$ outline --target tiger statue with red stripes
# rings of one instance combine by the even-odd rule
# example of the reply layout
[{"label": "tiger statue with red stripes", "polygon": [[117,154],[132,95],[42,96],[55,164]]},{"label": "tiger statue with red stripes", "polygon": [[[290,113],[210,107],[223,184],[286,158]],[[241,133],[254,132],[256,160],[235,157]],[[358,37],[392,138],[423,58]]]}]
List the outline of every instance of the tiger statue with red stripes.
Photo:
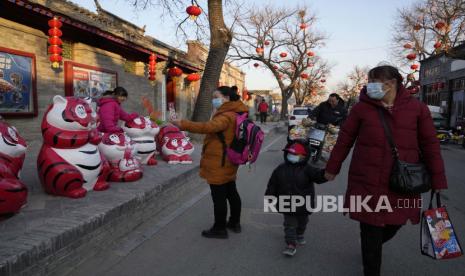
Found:
[{"label": "tiger statue with red stripes", "polygon": [[0,219],[12,215],[16,213],[26,204],[28,192],[27,188],[19,179],[19,175],[22,168],[27,147],[25,140],[21,137],[15,128],[8,125],[6,122],[0,121],[0,202]]},{"label": "tiger statue with red stripes", "polygon": [[91,107],[90,98],[84,99],[69,97],[64,97],[57,95],[44,115],[41,126],[43,138],[43,144],[37,160],[37,164],[40,180],[45,191],[49,194],[74,198],[80,198],[85,196],[89,190],[100,191],[108,189],[109,185],[106,181],[109,170],[109,165],[98,150],[98,145],[102,139],[101,135],[96,129],[97,114]]},{"label": "tiger statue with red stripes", "polygon": [[155,136],[159,133],[160,129],[157,124],[151,121],[149,117],[140,116],[131,121],[125,123],[123,127],[124,132],[130,137],[132,142],[134,142],[135,154],[142,164],[152,166],[157,164],[155,157],[156,147]]},{"label": "tiger statue with red stripes", "polygon": [[130,182],[139,180],[144,175],[140,163],[140,161],[135,158],[135,152],[136,150],[133,143],[129,137],[125,135],[122,131],[121,133],[105,133],[101,142],[98,147],[100,151],[108,161],[110,165],[110,172],[108,177],[108,181],[117,182]]},{"label": "tiger statue with red stripes", "polygon": [[180,129],[173,125],[169,125],[162,127],[157,137],[157,143],[161,148],[161,154],[163,159],[170,164],[191,164],[192,160],[191,155],[194,150],[194,145],[190,142],[190,138],[185,135]]}]

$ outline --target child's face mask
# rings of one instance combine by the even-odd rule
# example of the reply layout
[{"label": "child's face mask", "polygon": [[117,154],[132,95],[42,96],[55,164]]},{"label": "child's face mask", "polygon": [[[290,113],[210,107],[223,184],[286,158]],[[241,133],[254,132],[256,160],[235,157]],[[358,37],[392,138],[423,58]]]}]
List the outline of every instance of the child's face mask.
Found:
[{"label": "child's face mask", "polygon": [[304,160],[303,159],[301,156],[292,154],[288,154],[287,156],[287,160],[291,163],[295,164],[300,162]]}]

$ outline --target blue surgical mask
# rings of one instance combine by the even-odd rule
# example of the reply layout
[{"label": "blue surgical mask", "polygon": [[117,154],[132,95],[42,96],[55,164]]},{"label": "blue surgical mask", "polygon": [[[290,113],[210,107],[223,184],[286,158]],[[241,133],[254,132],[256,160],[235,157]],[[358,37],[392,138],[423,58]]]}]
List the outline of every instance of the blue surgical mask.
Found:
[{"label": "blue surgical mask", "polygon": [[221,98],[215,98],[212,100],[212,104],[215,109],[218,109],[223,103],[223,99]]},{"label": "blue surgical mask", "polygon": [[292,154],[288,154],[287,156],[287,160],[291,163],[295,164],[300,162],[302,161],[300,156]]},{"label": "blue surgical mask", "polygon": [[372,99],[376,100],[380,100],[384,97],[386,93],[383,89],[383,83],[375,82],[371,82],[373,83],[367,83],[367,95]]}]

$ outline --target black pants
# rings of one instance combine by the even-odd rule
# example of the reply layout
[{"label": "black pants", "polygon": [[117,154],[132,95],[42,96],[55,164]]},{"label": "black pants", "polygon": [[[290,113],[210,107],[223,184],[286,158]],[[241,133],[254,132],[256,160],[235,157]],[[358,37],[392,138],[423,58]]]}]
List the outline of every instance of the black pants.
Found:
[{"label": "black pants", "polygon": [[262,123],[266,123],[267,116],[267,112],[260,112],[260,122]]},{"label": "black pants", "polygon": [[383,227],[374,226],[369,224],[361,223],[360,222],[362,257],[363,261],[364,273],[365,276],[379,276],[381,267],[382,257],[382,248],[383,244],[393,238],[397,232],[401,227],[401,225],[387,225]]},{"label": "black pants", "polygon": [[287,244],[291,244],[295,245],[296,243],[297,238],[302,238],[306,229],[306,228],[308,221],[308,214],[296,215],[298,214],[284,214],[284,223],[285,241]]},{"label": "black pants", "polygon": [[219,229],[226,229],[227,207],[227,202],[229,202],[230,208],[230,214],[229,223],[234,224],[240,223],[241,205],[241,200],[236,188],[236,184],[234,181],[221,185],[210,185],[211,193],[213,201],[214,207],[214,215],[215,219],[214,228]]}]

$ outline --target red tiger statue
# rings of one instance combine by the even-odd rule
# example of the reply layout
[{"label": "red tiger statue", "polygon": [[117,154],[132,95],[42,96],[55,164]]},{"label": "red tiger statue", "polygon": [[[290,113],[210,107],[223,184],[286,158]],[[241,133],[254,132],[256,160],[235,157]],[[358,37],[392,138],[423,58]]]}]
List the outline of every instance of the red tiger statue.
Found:
[{"label": "red tiger statue", "polygon": [[89,190],[100,191],[108,189],[109,185],[106,180],[110,167],[100,153],[97,146],[102,138],[96,128],[97,114],[92,110],[89,97],[85,100],[79,98],[55,96],[53,102],[44,115],[42,122],[43,145],[39,154],[37,162],[39,177],[45,191],[50,194],[75,198],[84,197]]},{"label": "red tiger statue", "polygon": [[0,191],[0,216],[9,216],[18,212],[22,206],[24,206],[27,200],[28,189],[19,179],[19,175],[22,168],[27,147],[25,140],[17,132],[16,128],[9,126],[6,122],[0,121]]},{"label": "red tiger statue", "polygon": [[136,150],[132,141],[122,132],[120,133],[106,133],[98,147],[100,151],[108,161],[111,167],[111,171],[108,177],[108,181],[117,182],[130,182],[139,180],[144,175],[139,161],[134,156]]},{"label": "red tiger statue", "polygon": [[159,145],[161,150],[160,151],[163,159],[170,164],[192,164],[192,159],[190,155],[194,151],[194,147],[190,140],[180,129],[173,125],[169,125],[162,128],[161,129],[157,137],[157,145]]}]

